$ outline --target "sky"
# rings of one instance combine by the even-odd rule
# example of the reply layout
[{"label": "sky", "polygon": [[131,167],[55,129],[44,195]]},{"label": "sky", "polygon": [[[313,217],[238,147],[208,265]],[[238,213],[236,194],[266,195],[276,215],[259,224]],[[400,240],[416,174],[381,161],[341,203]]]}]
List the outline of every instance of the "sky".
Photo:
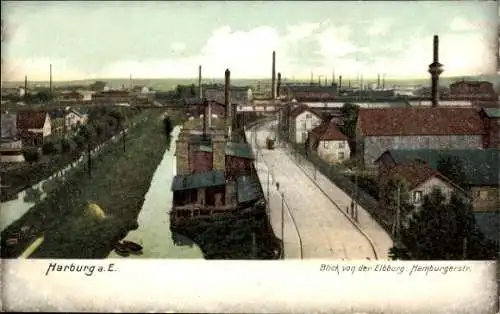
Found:
[{"label": "sky", "polygon": [[272,51],[276,50],[276,67],[284,79],[309,79],[312,73],[314,79],[336,76],[355,77],[360,73],[366,78],[374,78],[378,74],[400,78],[428,78],[428,66],[432,61],[432,41],[435,34],[440,36],[439,60],[445,66],[443,76],[464,76],[496,73],[498,44],[498,26],[500,13],[497,1],[381,1],[281,2],[277,1],[229,2],[76,2],[2,1],[2,20],[6,30],[2,40],[2,79],[10,81],[24,80],[26,74],[30,80],[49,80],[49,64],[53,64],[53,79],[57,81],[98,78],[183,78],[195,78],[198,74],[198,65],[203,66],[203,78],[223,78],[225,69],[229,68],[233,78],[262,78],[271,76]]}]

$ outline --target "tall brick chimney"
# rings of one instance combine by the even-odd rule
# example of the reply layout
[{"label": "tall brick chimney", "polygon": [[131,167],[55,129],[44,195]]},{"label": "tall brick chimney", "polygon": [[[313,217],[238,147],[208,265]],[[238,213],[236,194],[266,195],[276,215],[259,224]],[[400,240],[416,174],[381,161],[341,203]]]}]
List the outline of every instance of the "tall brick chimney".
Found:
[{"label": "tall brick chimney", "polygon": [[226,134],[228,138],[231,138],[232,114],[231,102],[230,97],[230,73],[229,69],[226,69],[225,74],[225,81],[224,94],[225,114],[226,130]]},{"label": "tall brick chimney", "polygon": [[342,86],[342,75],[340,75],[339,78],[338,88],[340,89]]},{"label": "tall brick chimney", "polygon": [[276,95],[278,99],[280,96],[281,80],[281,73],[278,73],[277,78]]},{"label": "tall brick chimney", "polygon": [[271,90],[272,88],[271,94],[271,98],[274,100],[276,97],[276,84],[275,86],[276,74],[275,61],[276,56],[275,51],[273,51],[272,56],[272,83]]},{"label": "tall brick chimney", "polygon": [[199,65],[198,85],[199,99],[200,105],[202,106],[203,110],[203,137],[207,137],[208,132],[207,131],[209,124],[210,124],[211,114],[208,102],[203,102],[202,89],[201,83],[202,77],[202,67],[203,66]]},{"label": "tall brick chimney", "polygon": [[27,84],[28,86],[27,80],[27,76],[25,76],[24,91],[24,98],[27,98]]},{"label": "tall brick chimney", "polygon": [[428,72],[431,74],[431,89],[432,103],[432,107],[437,107],[439,100],[439,78],[440,74],[444,71],[442,67],[444,66],[439,63],[439,39],[437,35],[434,35],[433,42],[433,63],[430,64]]}]

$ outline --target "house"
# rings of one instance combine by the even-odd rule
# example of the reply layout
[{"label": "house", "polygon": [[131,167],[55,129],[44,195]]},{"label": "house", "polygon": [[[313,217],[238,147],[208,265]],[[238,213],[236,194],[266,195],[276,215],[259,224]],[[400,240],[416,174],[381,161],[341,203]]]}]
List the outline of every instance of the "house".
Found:
[{"label": "house", "polygon": [[484,144],[485,147],[490,148],[500,148],[500,108],[483,108],[480,112],[481,117],[483,120],[485,127],[486,134]]},{"label": "house", "polygon": [[289,140],[294,143],[305,143],[308,136],[308,132],[317,126],[322,122],[322,115],[313,109],[312,109],[305,105],[301,104],[294,109],[290,112],[289,121],[289,128],[288,132],[289,136]]},{"label": "house", "polygon": [[17,114],[15,113],[4,112],[0,115],[1,121],[1,138],[15,138],[18,136],[17,119]]},{"label": "house", "polygon": [[362,153],[365,166],[373,165],[374,161],[385,151],[389,149],[478,149],[483,148],[485,129],[477,109],[473,108],[430,107],[418,107],[414,108],[382,108],[370,109],[360,108],[356,128],[356,139],[357,151]]},{"label": "house", "polygon": [[[428,166],[426,163],[418,160],[414,160],[399,164],[393,167],[379,176],[379,202],[380,210],[389,210],[388,202],[393,196],[395,191],[391,190],[390,183],[392,179],[402,180],[408,190],[409,197],[408,201],[417,210],[422,206],[424,197],[431,194],[434,189],[439,189],[444,197],[446,202],[449,202],[453,193],[457,193],[460,196],[466,198],[466,193],[460,187],[437,171]],[[409,219],[414,212],[403,213],[402,221],[403,225],[407,225]],[[394,213],[387,213],[393,216]]]},{"label": "house", "polygon": [[500,191],[499,186],[499,178],[500,170],[498,160],[500,160],[500,149],[470,149],[466,150],[422,149],[392,150],[392,149],[385,152],[375,161],[379,168],[379,175],[386,173],[392,168],[398,165],[408,162],[418,160],[425,162],[432,170],[437,170],[441,159],[449,157],[456,158],[462,165],[465,176],[464,188],[470,197],[474,211],[479,212],[487,212],[498,211],[500,207],[499,198]]},{"label": "house", "polygon": [[309,101],[324,101],[331,100],[335,99],[338,94],[337,84],[327,85],[314,85],[288,85],[286,88],[289,90],[284,92],[288,94],[288,99],[295,99],[300,102]]},{"label": "house", "polygon": [[[243,86],[230,86],[230,95],[231,103],[239,105],[244,105],[249,102],[248,93],[249,87]],[[214,101],[220,103],[224,103],[224,96],[225,98],[224,89],[224,84],[219,86],[213,86],[202,88],[203,97],[210,101]]]},{"label": "house", "polygon": [[131,94],[129,91],[117,90],[108,90],[110,89],[101,92],[98,92],[92,95],[92,101],[97,103],[106,104],[125,103],[130,101],[131,99]]},{"label": "house", "polygon": [[24,161],[22,140],[18,137],[19,133],[17,127],[17,115],[14,113],[3,112],[1,116],[1,132],[0,155],[0,162],[22,162]]},{"label": "house", "polygon": [[82,90],[84,91],[78,91],[82,96],[82,97],[81,101],[86,102],[91,102],[92,100],[93,95],[97,92],[93,91],[88,91]]},{"label": "house", "polygon": [[337,127],[334,122],[327,120],[310,131],[308,142],[309,148],[317,152],[320,157],[332,163],[341,162],[350,158],[350,149],[348,143],[348,139]]},{"label": "house", "polygon": [[49,114],[44,111],[19,111],[17,115],[17,126],[24,145],[30,145],[37,146],[43,144],[46,138],[52,134],[51,120]]},{"label": "house", "polygon": [[73,130],[79,126],[87,123],[87,115],[81,113],[75,109],[69,109],[71,110],[67,111],[64,118],[65,122],[65,126],[67,130]]},{"label": "house", "polygon": [[55,135],[60,135],[64,134],[66,130],[65,119],[66,111],[62,109],[56,109],[49,112],[49,115],[51,119],[51,133]]},{"label": "house", "polygon": [[80,102],[84,100],[84,96],[80,93],[76,91],[64,91],[60,93],[57,98],[57,101],[65,103],[69,103]]},{"label": "house", "polygon": [[492,83],[487,81],[469,81],[463,80],[450,84],[450,96],[462,96],[466,97],[471,96],[476,96],[491,97],[495,95],[494,87]]}]

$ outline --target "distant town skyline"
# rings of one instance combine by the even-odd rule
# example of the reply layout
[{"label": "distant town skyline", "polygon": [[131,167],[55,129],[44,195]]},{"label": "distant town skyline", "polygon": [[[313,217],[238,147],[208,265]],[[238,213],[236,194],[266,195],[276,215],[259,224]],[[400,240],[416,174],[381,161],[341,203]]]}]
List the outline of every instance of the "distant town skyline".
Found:
[{"label": "distant town skyline", "polygon": [[198,75],[198,65],[202,65],[204,78],[222,78],[227,67],[234,78],[263,78],[271,76],[271,51],[276,51],[276,70],[289,79],[309,79],[312,73],[316,82],[319,76],[330,81],[333,74],[353,78],[362,74],[364,78],[374,78],[379,74],[397,78],[425,78],[429,76],[427,69],[432,60],[432,38],[436,33],[440,39],[440,62],[445,65],[443,76],[487,75],[496,73],[497,68],[499,8],[497,1],[339,2],[78,2],[2,2],[3,18],[7,33],[2,43],[2,77],[4,81],[23,81],[26,74],[31,81],[47,81],[49,77],[49,64],[53,64],[53,81],[61,81],[100,78],[179,78],[192,78]]}]

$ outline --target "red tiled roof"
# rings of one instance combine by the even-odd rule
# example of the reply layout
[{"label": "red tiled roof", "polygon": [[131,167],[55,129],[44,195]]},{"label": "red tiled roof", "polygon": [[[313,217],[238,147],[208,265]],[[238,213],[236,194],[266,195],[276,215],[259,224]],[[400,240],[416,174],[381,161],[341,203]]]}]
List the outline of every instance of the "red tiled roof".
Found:
[{"label": "red tiled roof", "polygon": [[327,121],[312,129],[311,133],[315,134],[317,137],[319,141],[341,141],[348,140],[348,139],[337,127],[334,122]]},{"label": "red tiled roof", "polygon": [[38,111],[20,111],[17,115],[17,125],[18,129],[22,130],[25,129],[39,129],[43,128],[47,114],[46,112]]},{"label": "red tiled roof", "polygon": [[389,178],[391,178],[395,176],[399,176],[405,180],[409,184],[409,188],[412,189],[423,183],[431,178],[435,176],[441,176],[440,173],[434,170],[424,163],[419,161],[413,161],[397,165],[390,169],[387,174],[386,181],[387,183]]},{"label": "red tiled roof", "polygon": [[464,135],[468,134],[473,135],[481,135],[485,133],[484,125],[476,108],[437,107],[439,108],[425,107],[416,107],[412,108],[381,108],[367,109],[363,108],[359,110],[358,120],[357,124],[363,136],[384,136],[399,135],[403,136],[420,135]]},{"label": "red tiled roof", "polygon": [[312,113],[318,117],[319,118],[323,117],[321,115],[313,109],[304,104],[299,104],[298,107],[297,107],[291,111],[290,116],[291,118],[295,118],[302,113],[306,111],[308,111]]}]

